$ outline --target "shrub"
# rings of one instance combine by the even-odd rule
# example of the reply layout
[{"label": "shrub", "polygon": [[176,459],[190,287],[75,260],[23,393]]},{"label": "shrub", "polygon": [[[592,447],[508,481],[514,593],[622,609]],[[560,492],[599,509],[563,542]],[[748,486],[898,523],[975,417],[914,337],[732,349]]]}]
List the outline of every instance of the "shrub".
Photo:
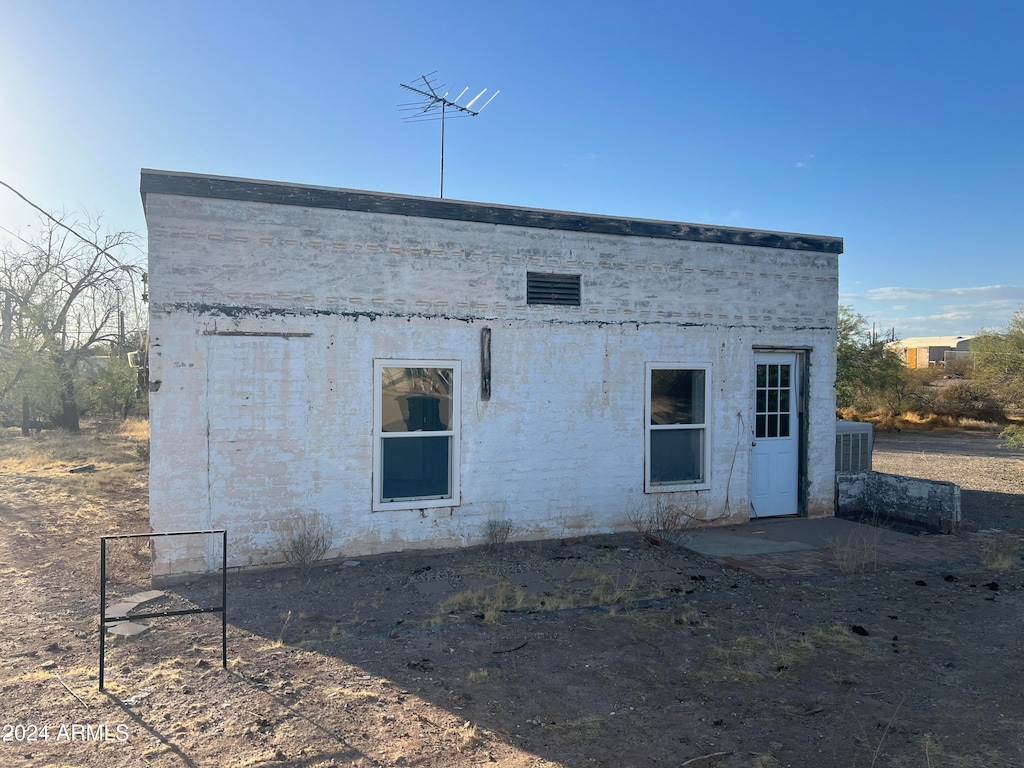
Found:
[{"label": "shrub", "polygon": [[279,538],[279,544],[283,558],[288,565],[298,569],[307,576],[315,563],[322,560],[333,544],[334,534],[330,521],[317,511],[309,513],[297,513],[289,522]]},{"label": "shrub", "polygon": [[672,502],[662,493],[652,497],[646,498],[644,503],[635,505],[628,515],[629,521],[643,539],[651,543],[659,542],[662,536],[675,544],[682,544],[687,537],[688,532],[692,535],[692,528],[703,516],[683,508]]},{"label": "shrub", "polygon": [[493,548],[505,544],[508,540],[514,527],[512,521],[505,519],[492,518],[487,521],[486,526],[486,537],[489,546]]},{"label": "shrub", "polygon": [[938,415],[975,418],[987,421],[998,421],[1006,419],[1002,406],[988,395],[972,381],[956,381],[943,388],[936,400],[935,411]]}]

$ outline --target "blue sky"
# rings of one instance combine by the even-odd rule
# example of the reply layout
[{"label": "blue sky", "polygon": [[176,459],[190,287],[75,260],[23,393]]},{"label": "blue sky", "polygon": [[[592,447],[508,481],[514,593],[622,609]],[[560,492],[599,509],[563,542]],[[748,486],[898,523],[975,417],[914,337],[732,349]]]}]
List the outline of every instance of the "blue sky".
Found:
[{"label": "blue sky", "polygon": [[[1024,217],[1024,47],[1019,43],[1024,7],[1020,2],[828,2],[503,2],[75,2],[1,0],[0,16],[0,178],[46,208],[101,212],[110,228],[146,231],[137,183],[143,167],[435,196],[438,192],[439,124],[403,124],[398,104],[409,100],[398,84],[436,70],[442,84],[502,92],[479,117],[447,122],[445,197],[525,206],[842,236],[841,300],[901,337],[973,333],[984,327],[1003,327],[1024,300],[1024,248],[1018,230]],[[24,203],[0,188],[0,226],[27,235],[34,215]]]}]

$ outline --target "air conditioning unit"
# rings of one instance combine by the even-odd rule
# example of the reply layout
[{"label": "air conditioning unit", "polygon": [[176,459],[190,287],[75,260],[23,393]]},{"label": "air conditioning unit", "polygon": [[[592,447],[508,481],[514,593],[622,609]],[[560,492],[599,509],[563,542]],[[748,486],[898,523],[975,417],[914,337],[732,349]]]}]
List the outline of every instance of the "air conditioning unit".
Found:
[{"label": "air conditioning unit", "polygon": [[868,471],[872,470],[873,432],[873,425],[865,422],[836,421],[836,439],[835,458],[836,472]]},{"label": "air conditioning unit", "polygon": [[129,366],[133,368],[137,368],[141,367],[142,359],[142,351],[132,351],[127,353],[127,357]]}]

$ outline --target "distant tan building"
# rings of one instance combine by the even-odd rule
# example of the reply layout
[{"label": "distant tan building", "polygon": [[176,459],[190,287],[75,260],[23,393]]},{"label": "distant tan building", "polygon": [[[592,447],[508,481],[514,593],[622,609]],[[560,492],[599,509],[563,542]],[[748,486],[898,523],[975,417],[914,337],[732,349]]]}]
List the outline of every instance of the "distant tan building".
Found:
[{"label": "distant tan building", "polygon": [[925,368],[937,366],[944,366],[955,360],[964,358],[969,352],[970,342],[975,336],[942,336],[909,338],[887,344],[890,349],[898,353],[905,364],[909,368]]}]

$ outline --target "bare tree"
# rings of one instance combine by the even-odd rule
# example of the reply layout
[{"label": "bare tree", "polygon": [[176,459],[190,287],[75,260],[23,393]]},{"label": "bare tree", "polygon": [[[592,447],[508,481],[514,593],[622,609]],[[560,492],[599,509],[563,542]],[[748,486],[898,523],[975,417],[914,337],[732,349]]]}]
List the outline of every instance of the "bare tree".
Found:
[{"label": "bare tree", "polygon": [[69,431],[79,432],[79,412],[76,397],[76,376],[84,361],[105,345],[121,345],[124,340],[124,323],[120,316],[126,306],[133,317],[138,316],[138,302],[132,276],[143,272],[131,259],[139,238],[131,232],[101,233],[99,220],[79,222],[66,215],[43,216],[37,237],[0,245],[0,403],[6,399],[10,408],[10,396],[21,389],[23,404],[31,396],[41,403],[51,394],[55,421]]}]

